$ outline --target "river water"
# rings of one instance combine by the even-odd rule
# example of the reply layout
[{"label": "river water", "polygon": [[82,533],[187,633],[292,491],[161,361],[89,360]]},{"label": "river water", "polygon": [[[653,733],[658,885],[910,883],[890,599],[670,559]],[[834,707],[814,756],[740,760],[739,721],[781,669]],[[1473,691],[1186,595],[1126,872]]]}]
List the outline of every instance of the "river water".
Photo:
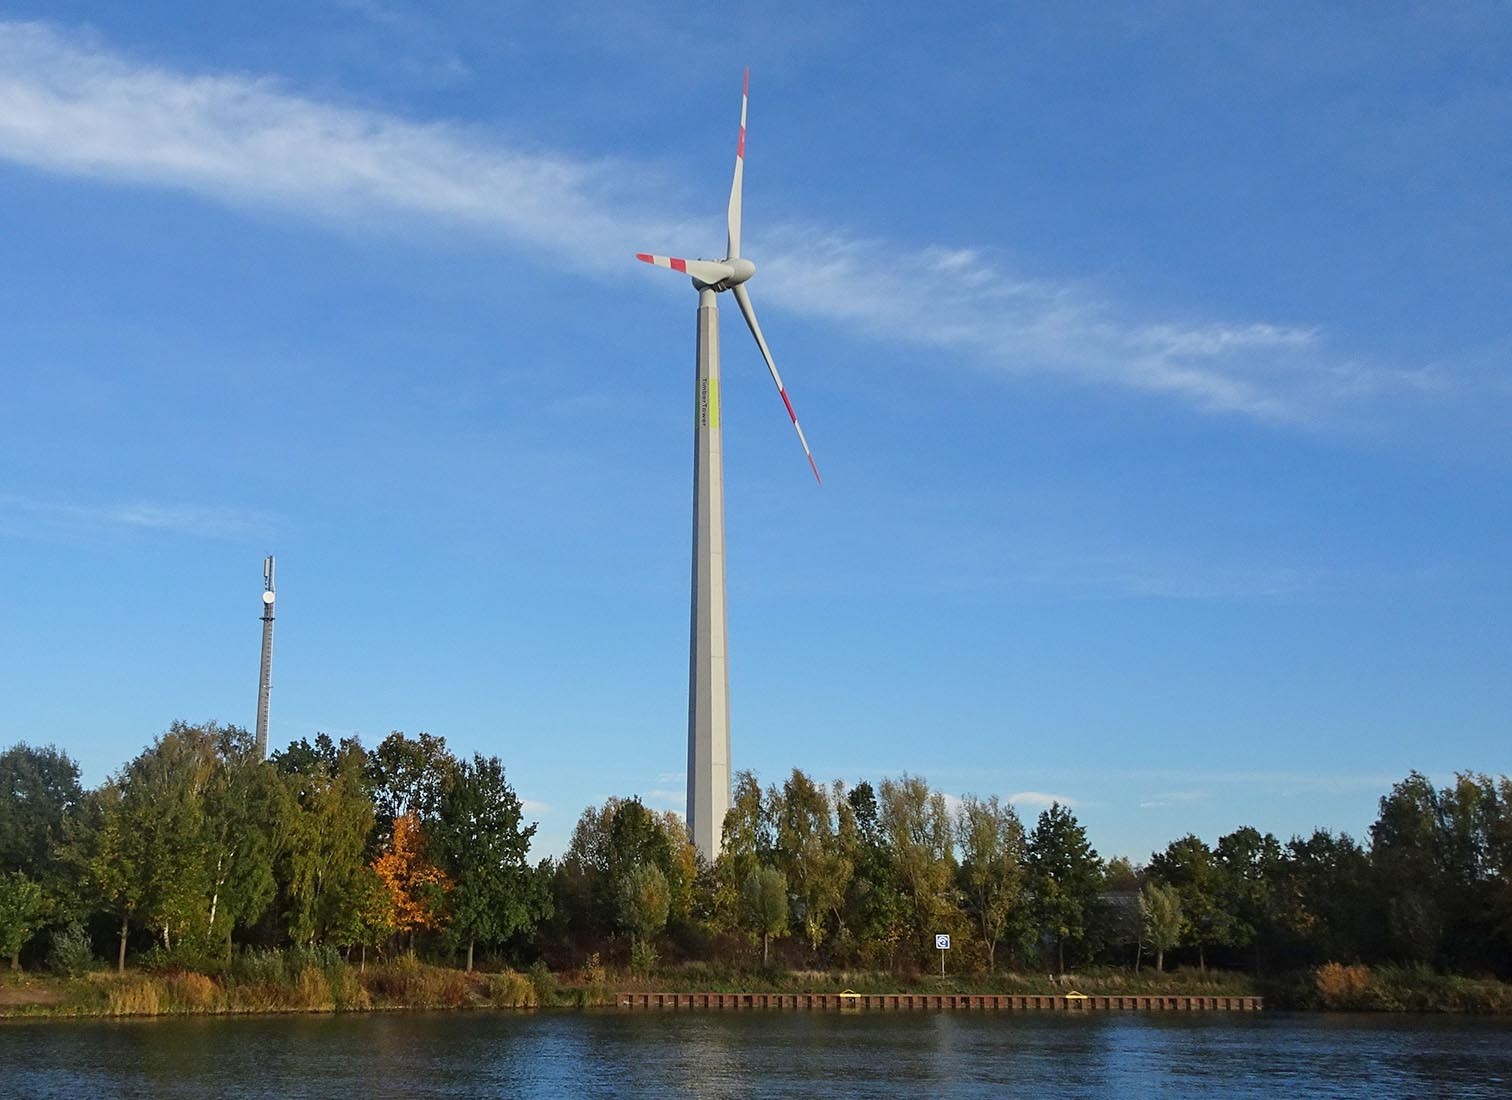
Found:
[{"label": "river water", "polygon": [[153,1098],[350,1097],[359,1100],[416,1100],[427,1097],[752,1097],[891,1096],[915,1098],[1004,1096],[1333,1097],[1512,1097],[1512,1020],[1440,1017],[1209,1013],[1188,1015],[987,1013],[609,1012],[487,1012],[106,1021],[0,1021],[0,1097]]}]

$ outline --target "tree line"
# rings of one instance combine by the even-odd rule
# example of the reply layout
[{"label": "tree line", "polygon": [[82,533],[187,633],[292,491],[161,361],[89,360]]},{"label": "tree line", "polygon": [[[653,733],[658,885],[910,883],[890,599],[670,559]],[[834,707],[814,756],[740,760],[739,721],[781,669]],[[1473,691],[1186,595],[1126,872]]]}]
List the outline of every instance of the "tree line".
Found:
[{"label": "tree line", "polygon": [[993,796],[950,799],[917,776],[823,785],[799,770],[764,789],[751,772],[738,773],[719,858],[710,866],[696,854],[680,816],[622,797],[585,809],[561,859],[529,862],[534,831],[497,757],[456,758],[439,736],[393,733],[369,751],[356,738],[299,740],[262,762],[244,729],[176,723],[96,790],[81,789],[77,765],[62,751],[19,744],[0,754],[0,952],[16,964],[110,949],[119,968],[133,951],[144,963],[212,966],[241,947],[329,946],[354,959],[412,951],[472,970],[479,947],[495,958],[573,968],[597,957],[643,970],[658,962],[704,961],[831,967],[914,971],[938,965],[933,936],[951,933],[953,971],[1066,970],[1096,963],[1162,970],[1170,960],[1272,973],[1330,962],[1424,964],[1460,973],[1512,975],[1512,779],[1465,773],[1441,790],[1415,771],[1385,794],[1365,839],[1323,830],[1284,841],[1246,825],[1208,844],[1193,834],[1176,839],[1141,865],[1100,857],[1070,807],[1053,803],[1027,829],[1014,807]]}]

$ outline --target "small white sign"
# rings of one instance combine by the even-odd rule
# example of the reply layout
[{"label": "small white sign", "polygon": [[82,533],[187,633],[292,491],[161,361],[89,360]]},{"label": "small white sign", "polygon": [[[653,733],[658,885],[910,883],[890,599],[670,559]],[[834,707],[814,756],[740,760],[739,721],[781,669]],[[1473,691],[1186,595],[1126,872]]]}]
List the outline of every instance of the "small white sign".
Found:
[{"label": "small white sign", "polygon": [[949,950],[951,946],[949,934],[936,934],[935,939],[935,945],[937,949],[942,951]]}]

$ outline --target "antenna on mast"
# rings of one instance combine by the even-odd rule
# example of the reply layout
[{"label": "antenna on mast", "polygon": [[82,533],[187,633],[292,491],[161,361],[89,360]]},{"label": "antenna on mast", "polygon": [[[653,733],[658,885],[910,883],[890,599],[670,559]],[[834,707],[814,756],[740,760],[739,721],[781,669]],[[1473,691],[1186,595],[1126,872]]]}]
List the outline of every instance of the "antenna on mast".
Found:
[{"label": "antenna on mast", "polygon": [[264,589],[262,595],[263,613],[262,617],[263,627],[259,690],[256,724],[256,751],[259,760],[267,758],[267,737],[274,615],[275,587],[275,558],[270,555],[265,558],[263,569]]}]

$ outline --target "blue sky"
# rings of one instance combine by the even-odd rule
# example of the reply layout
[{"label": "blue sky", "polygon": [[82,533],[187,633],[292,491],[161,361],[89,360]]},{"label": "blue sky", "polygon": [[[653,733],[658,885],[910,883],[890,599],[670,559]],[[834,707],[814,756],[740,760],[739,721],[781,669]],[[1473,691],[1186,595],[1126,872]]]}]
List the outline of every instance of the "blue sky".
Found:
[{"label": "blue sky", "polygon": [[742,66],[752,68],[744,249],[760,268],[750,291],[826,481],[816,487],[738,312],[722,302],[734,762],[772,781],[796,765],[823,779],[920,773],[945,792],[1009,795],[1029,821],[1050,796],[1071,802],[1102,852],[1140,858],[1186,831],[1365,829],[1381,792],[1409,770],[1506,772],[1512,735],[1511,327],[1512,17],[1502,5],[1185,5],[767,5],[675,11],[663,5],[347,2],[121,5],[0,2],[0,562],[0,742],[57,742],[98,782],[175,719],[254,722],[262,555],[278,554],[280,586],[271,737],[431,730],[460,751],[498,754],[541,823],[539,853],[558,852],[583,806],[620,793],[679,810],[683,804],[694,293],[631,254],[720,255]]}]

